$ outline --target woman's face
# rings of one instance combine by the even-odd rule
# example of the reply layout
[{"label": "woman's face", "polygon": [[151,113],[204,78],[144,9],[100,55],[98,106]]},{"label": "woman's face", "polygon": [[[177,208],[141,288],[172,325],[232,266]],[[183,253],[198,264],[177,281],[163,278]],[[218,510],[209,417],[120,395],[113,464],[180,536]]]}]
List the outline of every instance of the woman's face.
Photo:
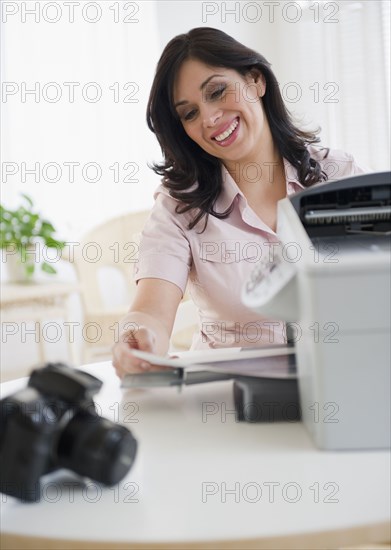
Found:
[{"label": "woman's face", "polygon": [[266,132],[267,122],[260,97],[265,93],[265,85],[262,78],[255,75],[244,77],[235,70],[222,67],[211,67],[197,60],[189,59],[182,64],[177,77],[174,88],[174,104],[187,135],[208,153],[226,162],[233,161],[238,162],[250,161],[256,157],[268,132]]}]

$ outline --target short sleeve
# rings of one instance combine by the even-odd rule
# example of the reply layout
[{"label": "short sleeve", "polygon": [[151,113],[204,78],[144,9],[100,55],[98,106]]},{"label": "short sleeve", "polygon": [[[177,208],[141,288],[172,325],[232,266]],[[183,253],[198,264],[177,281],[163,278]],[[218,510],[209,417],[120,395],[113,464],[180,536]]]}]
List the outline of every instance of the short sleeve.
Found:
[{"label": "short sleeve", "polygon": [[174,199],[160,186],[155,193],[155,203],[142,231],[140,238],[138,261],[135,265],[133,277],[136,282],[143,278],[159,278],[176,284],[184,294],[192,261],[191,251],[184,224],[184,216],[176,213],[175,208],[179,203]]}]

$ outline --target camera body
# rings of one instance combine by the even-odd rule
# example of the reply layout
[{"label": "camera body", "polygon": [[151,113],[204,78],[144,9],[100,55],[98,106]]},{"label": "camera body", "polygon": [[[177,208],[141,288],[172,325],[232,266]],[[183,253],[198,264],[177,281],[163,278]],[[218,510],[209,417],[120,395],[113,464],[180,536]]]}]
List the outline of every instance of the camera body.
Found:
[{"label": "camera body", "polygon": [[40,477],[60,468],[65,468],[109,486],[118,483],[132,467],[137,451],[137,441],[128,429],[98,415],[92,398],[100,389],[103,383],[99,379],[83,371],[73,369],[62,363],[50,363],[31,373],[27,387],[1,400],[0,449],[0,492],[7,494],[28,502],[35,502],[40,500]]}]

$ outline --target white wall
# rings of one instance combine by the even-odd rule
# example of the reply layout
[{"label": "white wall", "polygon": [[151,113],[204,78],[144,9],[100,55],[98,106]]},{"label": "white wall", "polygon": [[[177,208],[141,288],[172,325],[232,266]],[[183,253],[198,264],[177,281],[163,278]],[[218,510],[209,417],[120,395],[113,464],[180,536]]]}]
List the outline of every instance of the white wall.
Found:
[{"label": "white wall", "polygon": [[[2,147],[3,179],[2,200],[9,205],[17,204],[20,189],[30,194],[44,213],[54,219],[64,238],[76,238],[93,226],[114,215],[151,206],[153,189],[158,185],[159,179],[147,166],[147,162],[159,156],[159,150],[154,137],[145,125],[145,108],[154,70],[151,58],[156,57],[159,48],[155,6],[155,2],[141,2],[137,13],[133,14],[119,3],[118,23],[115,22],[115,12],[109,8],[117,3],[100,1],[101,19],[95,23],[87,22],[98,14],[92,7],[83,14],[80,7],[75,10],[75,21],[71,24],[68,11],[62,2],[58,2],[62,16],[57,23],[49,23],[45,19],[55,19],[56,13],[53,9],[44,12],[45,2],[39,2],[36,14],[23,15],[22,6],[35,7],[36,2],[21,2],[19,11],[13,15],[9,14],[3,26],[4,59],[3,72],[3,90],[10,92],[3,95],[3,143]],[[133,175],[137,182],[127,183],[122,180],[132,172],[132,168],[122,169],[126,163],[136,163],[138,171]],[[22,180],[23,166],[33,169],[37,162],[39,167],[38,182],[31,173]],[[79,162],[73,182],[69,176],[68,162]],[[70,86],[67,82],[76,82],[74,102],[70,98]],[[23,89],[34,89],[35,85],[39,91],[36,96],[31,94],[23,95]],[[112,167],[117,163],[120,168],[118,183]],[[139,22],[122,23],[126,16]],[[49,168],[47,163],[54,163],[60,167],[60,173],[55,167]],[[96,163],[92,166],[83,173],[83,168],[89,163]],[[119,96],[115,98],[114,84],[118,86]],[[97,91],[102,94],[100,101],[95,101]],[[6,175],[5,171],[14,169],[17,173]],[[92,182],[101,171],[100,181]],[[59,174],[63,176],[56,182],[52,181]],[[60,93],[61,99],[50,103]],[[45,88],[48,83],[56,84]]]},{"label": "white wall", "polygon": [[[29,193],[40,211],[54,223],[60,238],[75,242],[89,229],[116,215],[151,207],[153,202],[153,191],[161,180],[147,166],[147,162],[160,158],[160,150],[153,135],[145,125],[145,109],[155,67],[152,60],[157,58],[160,48],[155,2],[130,3],[101,1],[89,3],[83,0],[75,6],[74,17],[63,2],[52,3],[46,2],[1,2],[2,16],[2,138],[1,142],[2,178],[1,202],[10,207],[16,207],[20,200],[19,192]],[[13,336],[2,335],[2,373],[11,369],[16,375],[38,362],[38,350],[34,335],[27,332],[35,326],[20,324],[21,330]],[[67,332],[63,329],[60,343],[44,342],[50,360],[68,360],[65,342]],[[74,294],[71,303],[71,320],[77,323],[76,338],[80,347],[83,322],[79,298]],[[76,276],[70,266],[64,263],[56,263],[60,278],[72,281]],[[102,175],[99,181],[92,182],[97,173],[92,165],[83,177],[82,168],[93,162]],[[72,182],[66,163],[79,162]],[[136,166],[135,183],[123,181],[131,172],[132,166]],[[38,165],[38,175],[22,174],[25,168],[30,170]],[[115,181],[112,166],[120,166],[119,181]],[[64,83],[75,83],[73,101],[69,93],[71,86]],[[2,280],[7,280],[7,271],[1,263]],[[50,277],[38,272],[38,279],[50,281]],[[95,90],[102,92],[100,100],[95,102]],[[116,82],[119,94],[117,98],[112,88]],[[32,89],[38,90],[36,95],[23,93]],[[63,319],[55,319],[60,327],[64,328]],[[62,94],[58,101],[52,101],[58,92]],[[82,12],[87,3],[93,6]],[[47,181],[55,179],[61,173],[60,181]],[[42,340],[42,331],[38,331],[38,338]],[[124,170],[125,163],[133,164]],[[136,99],[137,103],[127,102]]]}]

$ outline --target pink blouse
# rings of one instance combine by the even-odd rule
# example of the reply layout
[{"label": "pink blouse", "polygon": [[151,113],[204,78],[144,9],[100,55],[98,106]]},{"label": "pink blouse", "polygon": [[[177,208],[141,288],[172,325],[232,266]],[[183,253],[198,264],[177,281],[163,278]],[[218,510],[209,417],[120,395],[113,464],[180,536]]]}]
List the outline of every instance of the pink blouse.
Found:
[{"label": "pink blouse", "polygon": [[[249,347],[286,342],[285,323],[262,317],[242,304],[240,298],[242,285],[248,278],[256,263],[265,254],[269,255],[272,243],[278,243],[278,236],[254,212],[234,180],[222,164],[223,189],[215,205],[216,212],[223,212],[234,202],[234,208],[228,218],[220,219],[209,215],[206,231],[199,233],[203,227],[204,219],[192,230],[187,229],[192,213],[178,214],[174,211],[178,201],[170,196],[168,190],[160,184],[154,193],[155,203],[141,235],[139,261],[135,264],[134,277],[136,282],[142,278],[159,278],[175,283],[184,293],[188,283],[190,294],[199,311],[199,332],[194,335],[192,349],[201,349],[240,346]],[[353,156],[338,150],[330,150],[327,158],[323,160],[324,150],[309,145],[310,156],[317,159],[331,181],[365,172],[355,164]],[[296,169],[284,158],[287,196],[305,188],[297,179]]]}]

